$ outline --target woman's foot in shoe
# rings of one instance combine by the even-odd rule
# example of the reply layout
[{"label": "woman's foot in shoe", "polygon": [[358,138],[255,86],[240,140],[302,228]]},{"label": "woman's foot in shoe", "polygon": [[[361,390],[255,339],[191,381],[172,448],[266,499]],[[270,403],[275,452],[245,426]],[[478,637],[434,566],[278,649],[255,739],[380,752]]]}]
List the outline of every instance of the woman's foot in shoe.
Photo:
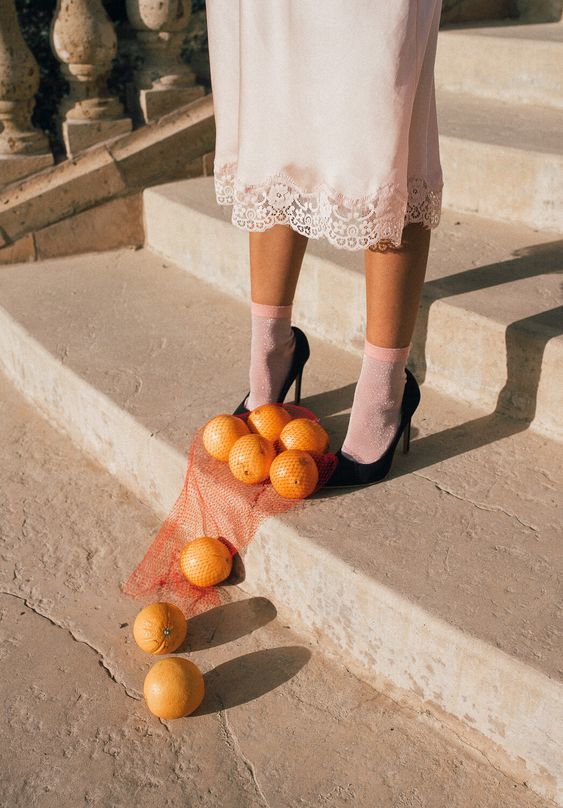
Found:
[{"label": "woman's foot in shoe", "polygon": [[[295,403],[299,404],[301,396],[301,385],[303,369],[310,355],[310,350],[307,338],[303,331],[296,326],[292,326],[292,330],[294,338],[294,343],[292,355],[289,368],[282,382],[280,391],[277,397],[277,403],[283,403],[291,387],[295,382]],[[248,413],[252,408],[250,399],[251,395],[250,390],[233,413],[234,415]]]},{"label": "woman's foot in shoe", "polygon": [[386,477],[391,467],[396,447],[402,435],[403,439],[403,453],[408,452],[410,440],[410,426],[412,416],[420,401],[420,390],[415,378],[410,371],[406,369],[406,381],[401,406],[399,424],[390,444],[381,456],[373,462],[367,463],[361,463],[343,454],[341,449],[337,451],[336,455],[338,463],[334,472],[325,485],[326,488],[344,488],[365,486],[379,482]]}]

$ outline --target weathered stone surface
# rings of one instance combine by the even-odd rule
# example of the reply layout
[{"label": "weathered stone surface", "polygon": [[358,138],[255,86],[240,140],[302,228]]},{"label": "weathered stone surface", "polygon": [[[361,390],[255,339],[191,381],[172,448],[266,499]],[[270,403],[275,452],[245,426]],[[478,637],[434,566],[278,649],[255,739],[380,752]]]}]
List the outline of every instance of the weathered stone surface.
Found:
[{"label": "weathered stone surface", "polygon": [[72,808],[84,804],[125,808],[159,805],[197,805],[203,808],[285,808],[296,805],[373,808],[545,808],[545,801],[503,776],[482,757],[441,731],[430,717],[401,708],[323,657],[318,647],[283,627],[271,602],[261,597],[235,600],[190,621],[187,645],[183,650],[204,672],[208,694],[195,715],[175,722],[161,722],[149,714],[141,699],[143,677],[154,659],[137,649],[130,630],[139,605],[122,597],[118,587],[158,527],[159,519],[38,417],[1,380],[0,387],[0,473],[3,562],[0,571],[0,696],[3,706],[0,722],[0,800],[11,808]]},{"label": "weathered stone surface", "polygon": [[[14,0],[0,0],[0,106],[1,112],[0,145],[0,156],[22,154],[49,154],[48,141],[44,133],[32,126],[31,117],[39,84],[39,67],[24,39],[20,29]],[[2,175],[0,170],[0,184],[3,184]]]},{"label": "weathered stone surface", "polygon": [[176,178],[183,175],[186,164],[208,152],[215,145],[215,124],[212,97],[208,95],[184,108],[165,116],[156,123],[135,131],[131,135],[116,142],[108,147],[128,185],[140,188],[152,185],[165,177]]},{"label": "weathered stone surface", "polygon": [[0,191],[0,227],[9,239],[15,240],[27,233],[38,230],[73,214],[128,191],[119,169],[104,145],[92,152],[87,152],[73,160],[66,161],[30,178],[22,183],[15,183]]},{"label": "weathered stone surface", "polygon": [[204,88],[199,86],[188,88],[177,87],[158,89],[141,89],[139,92],[139,103],[145,122],[151,121],[161,117],[204,96]]},{"label": "weathered stone surface", "polygon": [[62,125],[63,137],[68,157],[72,157],[96,144],[125,134],[131,131],[132,127],[131,118],[120,118],[112,120],[65,120]]},{"label": "weathered stone surface", "polygon": [[[524,104],[538,105],[521,111],[528,119],[523,125],[531,125],[541,132],[549,131],[549,120],[554,121],[556,133],[561,127],[560,121],[544,117],[542,107],[563,109],[563,76],[560,68],[563,48],[563,26],[550,24],[526,25],[519,24],[483,27],[465,27],[443,31],[439,33],[435,70],[435,78],[440,104],[443,91],[466,94],[515,104],[517,109]],[[499,105],[497,109],[486,107],[491,127],[496,126],[501,130],[505,105]],[[464,120],[469,123],[474,112],[468,110]],[[511,131],[506,145],[512,145],[514,138]]]},{"label": "weathered stone surface", "polygon": [[13,183],[0,191],[0,240],[15,241],[29,232],[33,232],[118,196],[123,196],[158,182],[202,174],[201,156],[214,146],[215,131],[212,98],[207,96],[190,105],[121,138],[110,146],[100,145],[28,179],[25,183]]},{"label": "weathered stone surface", "polygon": [[47,153],[40,155],[23,154],[11,156],[0,155],[0,187],[24,178],[53,165],[54,159],[52,153]]},{"label": "weathered stone surface", "polygon": [[51,28],[51,42],[53,51],[63,66],[63,72],[69,84],[69,93],[62,99],[59,109],[59,119],[68,156],[72,156],[96,143],[131,130],[131,120],[123,115],[123,107],[116,97],[109,93],[107,83],[112,61],[117,52],[117,38],[113,25],[100,0],[76,0],[70,3],[59,0]]},{"label": "weathered stone surface", "polygon": [[0,248],[0,265],[31,261],[36,260],[36,252],[34,234],[28,234],[15,242],[6,246]]},{"label": "weathered stone surface", "polygon": [[[554,797],[559,751],[561,689],[557,682],[556,601],[560,577],[558,547],[559,514],[556,494],[560,473],[553,444],[526,431],[523,423],[446,399],[423,386],[423,401],[415,419],[416,437],[407,458],[398,457],[390,478],[377,487],[338,497],[317,497],[284,519],[268,522],[247,551],[245,588],[273,598],[281,613],[300,625],[353,671],[417,710],[428,710],[495,762],[548,797]],[[206,418],[225,409],[226,391],[241,389],[247,374],[249,323],[248,309],[164,262],[137,251],[42,263],[42,271],[21,264],[0,274],[0,296],[3,302],[0,355],[5,367],[31,400],[79,444],[164,515],[176,497],[184,478],[187,438]],[[312,339],[313,354],[305,384],[305,403],[321,416],[336,448],[343,436],[360,359]],[[30,289],[41,307],[39,316],[30,304]],[[214,356],[212,368],[201,356]]]},{"label": "weathered stone surface", "polygon": [[35,241],[38,258],[48,258],[57,256],[74,255],[90,252],[98,252],[119,247],[140,247],[144,242],[144,231],[142,217],[142,196],[138,193],[125,197],[117,198],[51,225],[35,233]]}]

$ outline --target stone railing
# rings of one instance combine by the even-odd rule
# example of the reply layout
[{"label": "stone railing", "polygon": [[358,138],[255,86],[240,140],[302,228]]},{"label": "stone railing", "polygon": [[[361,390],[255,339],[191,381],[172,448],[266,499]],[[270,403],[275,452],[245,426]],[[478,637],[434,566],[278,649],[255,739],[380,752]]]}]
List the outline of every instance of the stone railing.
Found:
[{"label": "stone railing", "polygon": [[[205,95],[205,89],[197,84],[194,70],[182,59],[181,50],[191,16],[191,0],[126,0],[128,21],[135,33],[141,60],[133,80],[127,88],[127,108],[109,91],[107,82],[118,45],[114,27],[100,0],[58,0],[50,28],[50,43],[70,88],[58,108],[57,123],[68,158],[96,144],[130,131],[134,122],[148,122]],[[39,83],[39,68],[21,33],[14,0],[0,0],[0,187],[28,176],[54,163],[47,136],[32,125],[32,115]]]}]

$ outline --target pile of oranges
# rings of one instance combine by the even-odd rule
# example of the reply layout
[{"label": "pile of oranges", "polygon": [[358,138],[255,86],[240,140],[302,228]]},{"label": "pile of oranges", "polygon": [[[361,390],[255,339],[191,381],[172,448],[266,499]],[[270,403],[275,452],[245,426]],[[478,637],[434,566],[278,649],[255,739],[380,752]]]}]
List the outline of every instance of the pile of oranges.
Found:
[{"label": "pile of oranges", "polygon": [[306,417],[294,417],[280,404],[264,404],[250,411],[246,421],[237,416],[224,414],[217,415],[206,424],[203,433],[203,443],[207,452],[216,459],[227,463],[231,472],[236,479],[248,485],[263,483],[269,478],[273,487],[280,496],[289,499],[302,499],[312,495],[318,484],[319,476],[315,455],[321,455],[327,452],[329,447],[329,435],[318,422]]}]

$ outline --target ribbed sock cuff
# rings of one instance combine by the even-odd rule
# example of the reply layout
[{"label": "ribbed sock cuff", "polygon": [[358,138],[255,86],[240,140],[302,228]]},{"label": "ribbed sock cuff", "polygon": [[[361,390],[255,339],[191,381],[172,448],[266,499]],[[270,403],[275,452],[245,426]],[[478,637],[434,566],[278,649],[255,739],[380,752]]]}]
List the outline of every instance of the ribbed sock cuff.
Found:
[{"label": "ribbed sock cuff", "polygon": [[251,301],[251,314],[261,317],[277,319],[286,318],[291,318],[292,314],[292,305],[280,306],[255,303],[254,301]]},{"label": "ribbed sock cuff", "polygon": [[368,356],[381,361],[392,362],[403,362],[406,364],[410,351],[412,343],[402,348],[393,348],[378,346],[370,342],[366,338],[364,345],[364,353]]}]

